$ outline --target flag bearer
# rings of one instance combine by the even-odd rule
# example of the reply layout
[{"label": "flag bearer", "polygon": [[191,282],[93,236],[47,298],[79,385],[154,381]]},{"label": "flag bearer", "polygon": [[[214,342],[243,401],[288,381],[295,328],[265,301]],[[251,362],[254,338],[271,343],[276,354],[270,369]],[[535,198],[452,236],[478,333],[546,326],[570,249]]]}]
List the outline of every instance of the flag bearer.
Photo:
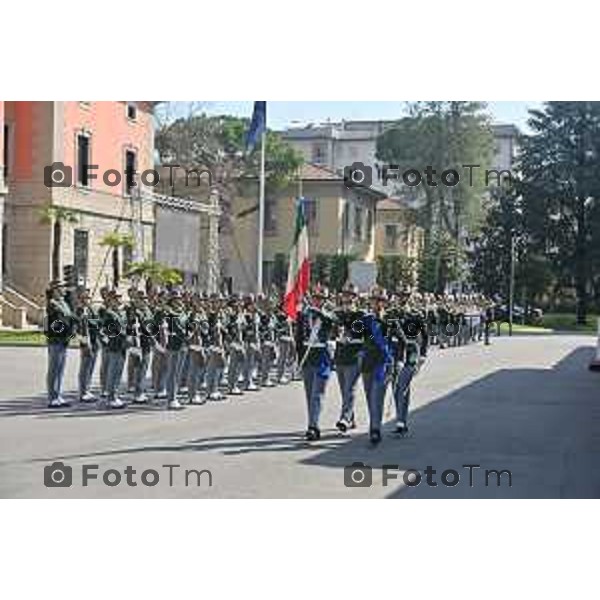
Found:
[{"label": "flag bearer", "polygon": [[385,394],[387,388],[392,358],[386,337],[387,331],[384,312],[387,299],[385,291],[375,287],[371,294],[371,311],[362,319],[365,326],[365,338],[361,366],[363,382],[370,422],[369,427],[370,442],[375,445],[381,441],[381,428],[382,424]]},{"label": "flag bearer", "polygon": [[297,328],[297,344],[300,368],[302,373],[307,404],[308,426],[305,436],[308,441],[318,440],[320,436],[319,420],[322,400],[332,368],[332,359],[328,345],[333,329],[335,318],[333,314],[322,309],[322,302],[329,296],[325,290],[319,290],[312,295],[310,305],[302,311]]}]

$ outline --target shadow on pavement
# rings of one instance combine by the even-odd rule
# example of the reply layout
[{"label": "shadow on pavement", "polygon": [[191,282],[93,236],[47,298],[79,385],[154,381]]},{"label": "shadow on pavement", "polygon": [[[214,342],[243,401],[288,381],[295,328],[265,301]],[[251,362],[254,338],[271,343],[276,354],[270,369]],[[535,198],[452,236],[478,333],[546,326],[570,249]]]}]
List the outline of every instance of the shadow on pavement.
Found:
[{"label": "shadow on pavement", "polygon": [[[382,445],[371,449],[360,439],[314,455],[304,462],[315,465],[342,468],[358,461],[373,467],[372,485],[382,486],[382,465],[397,465],[396,478],[388,481],[389,498],[524,497],[600,497],[600,467],[596,458],[600,452],[600,379],[586,369],[594,350],[584,346],[569,354],[552,369],[521,369],[499,370],[413,411],[409,417],[411,432],[406,438],[396,438],[388,426]],[[422,473],[429,464],[438,472],[432,478],[438,487],[427,486],[425,475],[418,487],[401,486],[403,470],[416,469]],[[446,468],[459,471],[460,482],[454,487],[444,486],[440,475]],[[511,470],[513,487],[508,488],[508,475],[502,475],[500,488],[493,473],[485,486],[486,470]],[[472,469],[473,488],[469,484],[469,469],[462,467],[468,464],[482,467]],[[567,390],[571,401],[564,402]]]},{"label": "shadow on pavement", "polygon": [[[312,455],[299,460],[300,464],[340,469],[359,461],[373,468],[373,486],[382,486],[382,465],[397,465],[396,477],[381,490],[389,498],[600,497],[600,465],[596,459],[600,454],[600,378],[586,369],[594,348],[582,347],[572,352],[550,369],[507,369],[499,370],[412,411],[409,418],[410,434],[402,439],[394,435],[391,422],[385,426],[383,443],[372,449],[365,433],[343,436],[327,429],[318,443],[308,444],[302,437],[303,431],[283,431],[193,439],[179,444],[142,445],[92,453],[39,458],[40,461],[159,452],[221,452],[224,456],[257,453],[312,451]],[[420,485],[412,488],[402,484],[402,472],[413,468],[423,473],[429,464],[435,471],[436,487],[427,485],[424,475]],[[460,482],[454,487],[443,485],[440,474],[447,468],[459,472]],[[493,474],[486,485],[485,470],[510,470],[512,479],[509,488],[507,475],[502,475],[499,487]],[[79,416],[86,414],[116,414],[109,411],[100,412],[95,407],[71,411]],[[462,465],[481,465],[473,473],[473,488],[469,484],[469,471]],[[130,414],[139,410],[165,410],[162,406],[139,407],[121,414]],[[31,399],[34,404],[33,414],[43,414],[38,405],[43,399]],[[0,412],[11,410],[11,404],[1,401]],[[22,407],[23,399],[12,403]],[[202,406],[187,409],[202,411]]]}]

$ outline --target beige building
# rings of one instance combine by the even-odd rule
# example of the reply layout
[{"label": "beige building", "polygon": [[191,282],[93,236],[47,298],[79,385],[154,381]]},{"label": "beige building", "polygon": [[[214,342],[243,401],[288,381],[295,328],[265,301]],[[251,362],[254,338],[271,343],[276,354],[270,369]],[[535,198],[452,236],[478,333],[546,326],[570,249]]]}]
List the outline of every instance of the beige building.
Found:
[{"label": "beige building", "polygon": [[375,248],[376,256],[394,256],[398,255],[417,260],[423,247],[423,230],[415,224],[415,210],[408,207],[406,203],[400,200],[388,198],[378,203],[375,233]]},{"label": "beige building", "polygon": [[[267,195],[265,202],[264,262],[263,267],[265,289],[270,285],[275,257],[279,254],[288,255],[293,241],[296,201],[300,195],[305,199],[309,233],[310,256],[314,258],[317,254],[340,255],[352,255],[358,260],[373,262],[376,256],[375,233],[376,203],[386,197],[381,193],[372,189],[361,187],[347,188],[341,175],[326,168],[310,164],[304,164],[297,182],[272,196]],[[222,233],[222,274],[231,279],[233,290],[238,292],[255,291],[257,275],[258,211],[258,182],[252,182],[244,196],[237,199],[233,207],[232,227]]]}]

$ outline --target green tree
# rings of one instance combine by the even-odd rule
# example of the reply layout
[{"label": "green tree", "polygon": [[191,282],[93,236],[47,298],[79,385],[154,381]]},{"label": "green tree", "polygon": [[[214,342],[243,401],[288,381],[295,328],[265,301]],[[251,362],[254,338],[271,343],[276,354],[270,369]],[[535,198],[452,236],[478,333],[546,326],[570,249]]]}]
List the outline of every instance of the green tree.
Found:
[{"label": "green tree", "polygon": [[62,206],[47,204],[40,210],[40,217],[41,223],[52,225],[52,252],[51,265],[52,279],[57,280],[61,278],[60,267],[60,260],[62,244],[63,225],[77,223],[79,219],[77,212],[68,208]]},{"label": "green tree", "polygon": [[[425,288],[443,290],[447,281],[442,279],[453,270],[443,262],[443,254],[464,254],[464,239],[476,232],[482,220],[482,202],[486,185],[484,171],[491,163],[493,144],[493,138],[489,124],[489,117],[482,103],[453,101],[449,102],[418,102],[411,105],[409,115],[384,132],[377,141],[377,158],[387,164],[397,165],[400,173],[416,168],[423,174],[428,166],[436,172],[433,178],[437,185],[426,185],[425,180],[416,188],[410,188],[420,204],[418,223],[425,229],[421,286]],[[456,170],[460,178],[459,182],[454,188],[441,184],[441,173],[450,169]],[[397,191],[406,193],[408,185],[400,184]],[[480,165],[481,168],[465,169],[462,165]]]},{"label": "green tree", "polygon": [[108,247],[112,255],[113,285],[115,289],[119,286],[120,278],[120,248],[128,248],[130,249],[134,247],[134,240],[132,235],[128,233],[120,233],[115,231],[107,234],[100,240],[100,245]]},{"label": "green tree", "polygon": [[552,255],[554,272],[562,282],[566,280],[575,288],[577,323],[584,324],[587,318],[590,288],[598,267],[591,262],[599,242],[600,156],[600,102],[562,102],[546,102],[541,110],[530,111],[529,126],[532,132],[521,140],[520,166],[523,180],[519,184],[524,200],[524,211],[532,246],[540,256]]},{"label": "green tree", "polygon": [[377,256],[377,284],[389,290],[397,290],[398,288],[407,286],[412,288],[416,283],[415,279],[416,263],[414,259],[399,255],[392,256]]},{"label": "green tree", "polygon": [[147,260],[136,262],[131,264],[129,269],[125,274],[126,277],[135,281],[145,280],[147,290],[152,289],[154,285],[161,285],[170,286],[180,284],[183,280],[181,273],[177,270],[162,264],[156,261]]},{"label": "green tree", "polygon": [[[156,145],[162,162],[166,164],[177,164],[190,168],[206,168],[211,172],[213,187],[218,192],[224,215],[224,225],[229,226],[231,202],[242,192],[243,185],[258,178],[260,163],[260,147],[247,154],[245,146],[245,139],[251,120],[227,115],[211,116],[200,114],[180,118],[164,124],[158,129],[156,136]],[[268,131],[266,137],[265,167],[266,181],[266,195],[272,194],[284,187],[295,177],[302,162],[302,157],[275,132]]]}]

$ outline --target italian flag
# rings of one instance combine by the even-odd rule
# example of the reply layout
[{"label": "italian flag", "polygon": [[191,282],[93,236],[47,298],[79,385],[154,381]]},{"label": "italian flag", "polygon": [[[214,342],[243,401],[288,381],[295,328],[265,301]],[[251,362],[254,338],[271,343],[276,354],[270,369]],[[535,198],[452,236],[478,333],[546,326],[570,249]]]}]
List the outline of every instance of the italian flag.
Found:
[{"label": "italian flag", "polygon": [[303,298],[309,287],[310,274],[308,228],[305,218],[302,200],[299,200],[297,206],[294,241],[289,256],[289,268],[285,295],[284,298],[284,309],[286,313],[291,319],[295,321],[297,317],[299,307]]}]

